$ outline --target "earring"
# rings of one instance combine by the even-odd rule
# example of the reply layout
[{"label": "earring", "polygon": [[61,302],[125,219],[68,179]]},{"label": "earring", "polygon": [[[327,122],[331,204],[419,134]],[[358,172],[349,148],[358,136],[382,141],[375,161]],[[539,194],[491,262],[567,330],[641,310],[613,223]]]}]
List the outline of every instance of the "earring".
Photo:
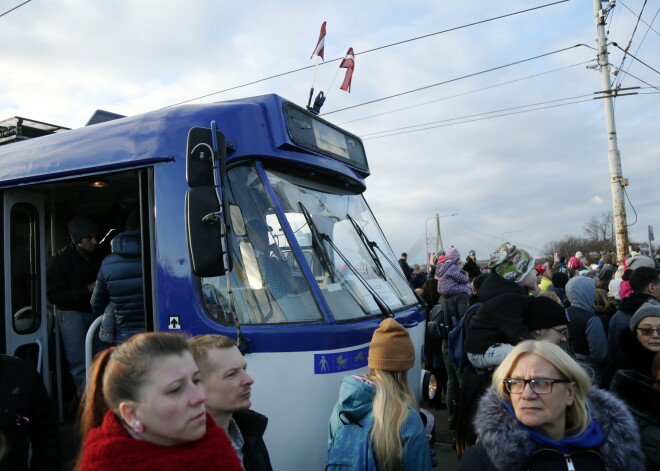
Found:
[{"label": "earring", "polygon": [[144,426],[140,421],[136,421],[134,424],[133,431],[138,434],[143,432],[144,430]]}]

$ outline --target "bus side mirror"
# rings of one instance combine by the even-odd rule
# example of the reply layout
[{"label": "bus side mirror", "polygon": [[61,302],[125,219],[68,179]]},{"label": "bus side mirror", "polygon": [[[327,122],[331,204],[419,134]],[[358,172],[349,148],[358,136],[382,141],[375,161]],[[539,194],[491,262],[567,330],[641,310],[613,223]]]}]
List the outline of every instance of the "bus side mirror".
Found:
[{"label": "bus side mirror", "polygon": [[[213,146],[212,133],[211,129],[198,127],[190,128],[188,135],[186,157],[186,180],[189,187],[193,188],[214,185],[213,158]],[[216,133],[219,156],[217,156],[218,163],[226,159],[226,142],[224,134],[218,131]]]},{"label": "bus side mirror", "polygon": [[220,206],[214,186],[203,186],[189,189],[186,194],[185,207],[186,232],[191,265],[193,273],[200,277],[206,277],[221,276],[225,274],[222,249],[220,241],[225,240],[220,219]]}]

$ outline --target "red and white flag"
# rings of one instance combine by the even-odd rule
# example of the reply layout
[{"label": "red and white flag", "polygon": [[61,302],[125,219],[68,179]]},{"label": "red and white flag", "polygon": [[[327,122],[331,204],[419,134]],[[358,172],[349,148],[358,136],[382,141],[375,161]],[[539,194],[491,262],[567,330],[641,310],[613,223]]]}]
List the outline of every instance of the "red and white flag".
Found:
[{"label": "red and white flag", "polygon": [[351,47],[347,52],[345,57],[340,64],[339,68],[347,68],[343,83],[339,89],[350,92],[352,76],[354,71],[355,61],[353,48]]},{"label": "red and white flag", "polygon": [[322,57],[320,58],[324,60],[324,45],[326,33],[326,22],[324,21],[321,27],[319,38],[316,47],[311,56],[310,59],[316,56]]}]

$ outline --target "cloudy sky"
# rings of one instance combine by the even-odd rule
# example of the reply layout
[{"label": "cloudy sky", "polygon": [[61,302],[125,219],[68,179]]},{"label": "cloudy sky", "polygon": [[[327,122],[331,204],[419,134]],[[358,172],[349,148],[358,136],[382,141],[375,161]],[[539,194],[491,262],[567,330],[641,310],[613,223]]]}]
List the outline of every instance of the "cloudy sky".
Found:
[{"label": "cloudy sky", "polygon": [[[451,0],[312,1],[140,0],[34,0],[0,18],[0,119],[17,115],[68,127],[81,127],[96,108],[131,116],[208,95],[191,102],[204,103],[274,92],[305,106],[315,69],[283,74],[316,63],[310,59],[323,21],[327,21],[326,62],[317,68],[316,89],[326,91],[325,118],[364,138],[372,173],[367,182],[366,197],[397,255],[406,250],[411,261],[423,263],[427,236],[435,235],[434,215],[459,214],[440,218],[443,246],[456,245],[463,255],[473,248],[482,259],[506,238],[539,256],[549,241],[580,234],[585,220],[612,209],[603,100],[592,100],[593,93],[601,89],[600,72],[587,68],[596,59],[596,36],[592,1],[572,0],[512,15],[519,11],[548,4],[552,0],[510,0],[506,2]],[[628,52],[655,70],[628,56],[616,80],[623,87],[640,87],[637,95],[618,98],[615,103],[616,125],[624,177],[629,179],[627,213],[631,240],[644,241],[650,224],[660,233],[659,196],[660,136],[660,1],[650,0],[643,11]],[[626,49],[645,0],[624,0],[608,16],[609,40]],[[349,46],[355,48],[356,62],[351,94],[339,90],[344,71],[328,90],[339,63]],[[610,63],[619,68],[624,57],[621,50],[611,45]],[[0,0],[0,15],[25,1]]]}]

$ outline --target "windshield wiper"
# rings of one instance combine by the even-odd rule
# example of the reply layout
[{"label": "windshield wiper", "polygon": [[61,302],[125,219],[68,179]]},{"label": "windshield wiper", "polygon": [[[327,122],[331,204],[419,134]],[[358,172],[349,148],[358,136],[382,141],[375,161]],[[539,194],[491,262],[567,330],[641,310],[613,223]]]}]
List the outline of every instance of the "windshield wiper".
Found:
[{"label": "windshield wiper", "polygon": [[378,276],[387,282],[387,278],[382,265],[376,253],[375,252],[374,247],[377,247],[377,244],[369,239],[364,232],[357,222],[348,214],[346,214],[346,218],[351,222],[355,230],[359,236],[364,245],[373,261],[375,266],[375,271]]},{"label": "windshield wiper", "polygon": [[328,236],[319,232],[308,211],[302,202],[299,202],[298,204],[310,230],[312,236],[313,248],[315,247],[318,256],[321,263],[328,273],[332,282],[336,282],[334,273],[335,273],[334,267],[322,242]]},{"label": "windshield wiper", "polygon": [[326,241],[340,257],[346,265],[372,296],[382,313],[390,317],[394,317],[391,310],[375,291],[348,260],[345,256],[336,246],[328,235],[319,231],[307,209],[302,202],[298,202],[299,206],[312,235],[313,246],[318,247],[317,253],[323,265],[329,271],[332,282],[335,282],[334,271],[334,266],[331,262],[328,254],[322,242]]}]

